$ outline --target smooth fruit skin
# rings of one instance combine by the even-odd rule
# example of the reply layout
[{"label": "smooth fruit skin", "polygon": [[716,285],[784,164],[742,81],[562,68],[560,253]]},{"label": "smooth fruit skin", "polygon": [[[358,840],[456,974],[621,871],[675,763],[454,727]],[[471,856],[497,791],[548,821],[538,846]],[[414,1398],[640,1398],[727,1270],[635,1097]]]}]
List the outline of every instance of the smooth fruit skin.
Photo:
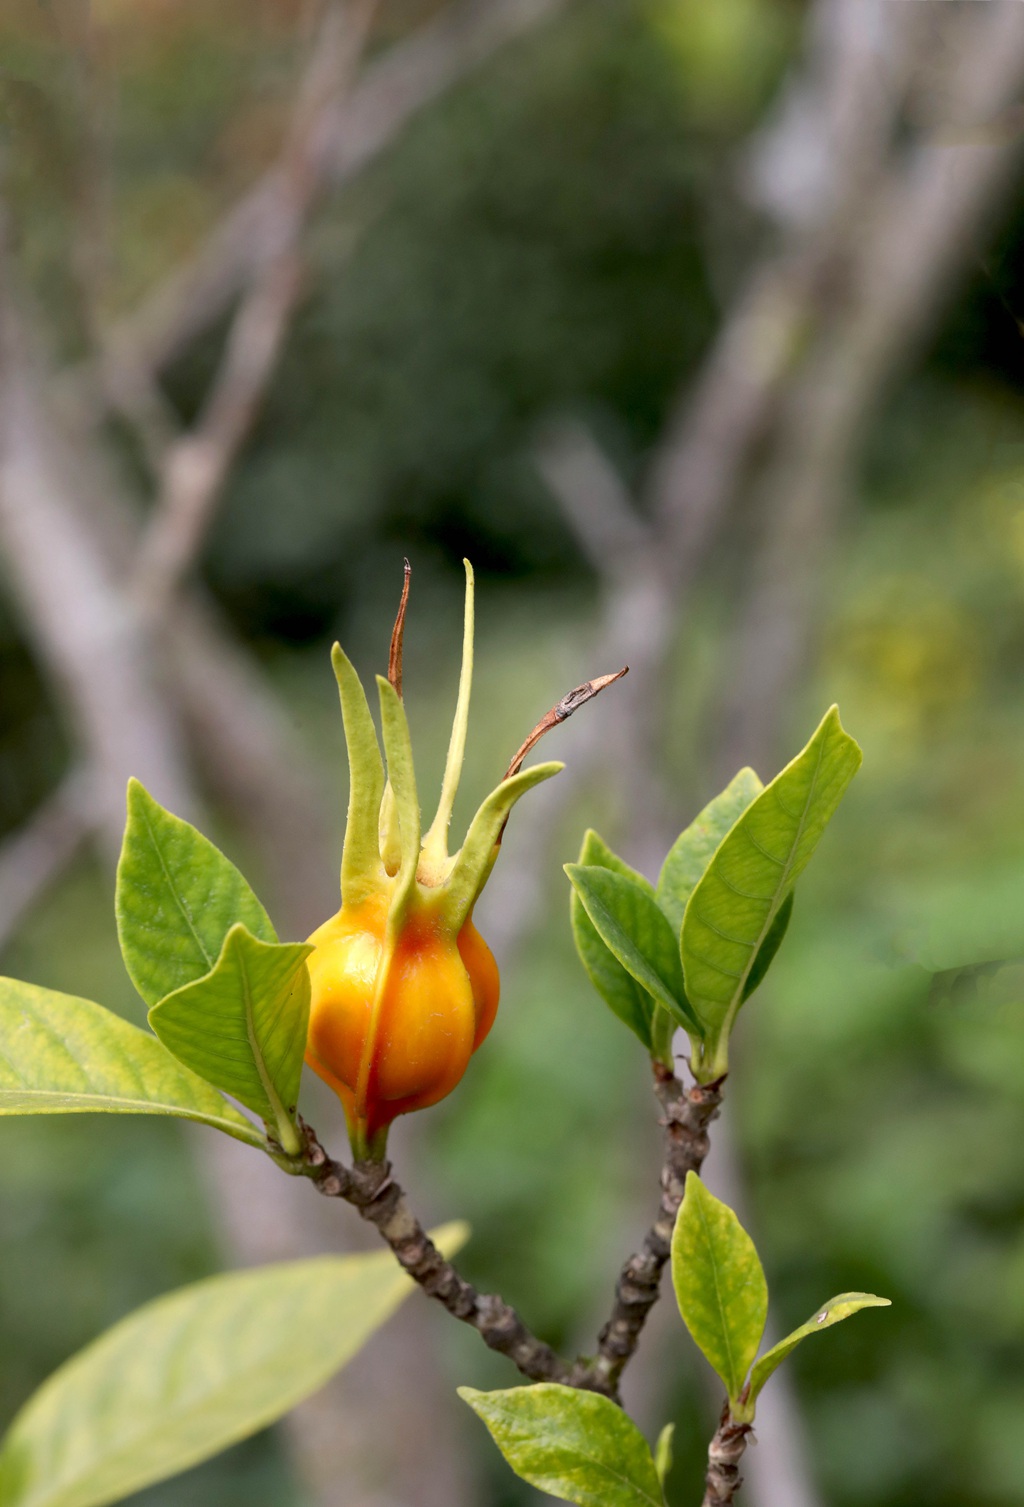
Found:
[{"label": "smooth fruit skin", "polygon": [[433,1105],[453,1090],[463,1076],[470,1057],[489,1032],[498,1006],[499,976],[492,954],[470,921],[455,940],[429,911],[406,916],[382,981],[377,979],[384,952],[387,899],[383,895],[339,912],[308,938],[316,949],[308,960],[311,982],[311,1005],[306,1061],[340,1095],[351,1127],[357,1124],[369,1139],[399,1115]]}]

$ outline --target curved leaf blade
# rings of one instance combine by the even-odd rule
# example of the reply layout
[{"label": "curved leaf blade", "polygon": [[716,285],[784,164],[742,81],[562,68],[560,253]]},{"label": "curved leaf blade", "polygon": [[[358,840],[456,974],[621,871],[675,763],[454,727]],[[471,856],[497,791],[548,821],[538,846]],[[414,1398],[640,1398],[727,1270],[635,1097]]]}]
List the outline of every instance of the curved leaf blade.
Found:
[{"label": "curved leaf blade", "polygon": [[[591,983],[612,1011],[639,1039],[650,1053],[654,1050],[652,1026],[655,1006],[651,996],[622,965],[604,942],[587,913],[574,886],[571,891],[571,924],[577,952]],[[653,891],[647,880],[618,858],[593,829],[588,829],[584,837],[578,862],[581,866],[605,868],[629,878]]]},{"label": "curved leaf blade", "polygon": [[664,1497],[651,1449],[636,1426],[619,1407],[603,1396],[553,1383],[541,1384],[486,1393],[462,1386],[457,1392],[484,1422],[500,1451],[517,1475],[543,1492],[581,1507],[664,1507]]},{"label": "curved leaf blade", "polygon": [[807,1337],[830,1327],[866,1308],[891,1306],[891,1301],[873,1294],[854,1292],[841,1294],[831,1299],[807,1321],[779,1342],[758,1359],[751,1372],[749,1386],[742,1410],[750,1416],[739,1421],[752,1421],[757,1397],[768,1379],[787,1356]]},{"label": "curved leaf blade", "polygon": [[767,1282],[753,1242],[732,1210],[708,1191],[695,1173],[689,1172],[672,1242],[672,1276],[680,1313],[694,1341],[725,1384],[731,1407],[737,1402],[762,1337],[767,1317]]},{"label": "curved leaf blade", "polygon": [[754,965],[782,906],[810,858],[863,758],[859,746],[842,728],[836,707],[831,708],[802,752],[752,801],[721,843],[687,902],[681,933],[681,952],[688,999],[704,1027],[705,1045],[694,1055],[694,1069],[705,1082],[726,1072],[728,1037]]},{"label": "curved leaf blade", "polygon": [[48,1114],[89,1112],[168,1115],[200,1121],[252,1145],[263,1147],[264,1139],[256,1127],[201,1078],[177,1061],[159,1040],[97,1004],[12,979],[0,979],[0,1115]]},{"label": "curved leaf blade", "polygon": [[753,768],[745,767],[739,771],[726,788],[709,802],[677,839],[665,859],[655,892],[659,904],[677,931],[681,928],[686,905],[690,895],[703,875],[715,852],[735,823],[764,787]]},{"label": "curved leaf blade", "polygon": [[700,1028],[686,997],[677,944],[669,922],[648,892],[623,874],[602,868],[568,864],[565,869],[587,915],[601,939],[626,971],[688,1031],[699,1032]]},{"label": "curved leaf blade", "polygon": [[[414,1288],[412,1280],[398,1268],[390,1251],[366,1255],[319,1258],[215,1276],[153,1301],[127,1317],[59,1368],[30,1399],[12,1423],[0,1453],[0,1498],[6,1507],[100,1507],[192,1466],[279,1418],[346,1363]],[[446,1253],[458,1248],[466,1234],[464,1226],[448,1226],[433,1237]]]},{"label": "curved leaf blade", "polygon": [[305,960],[314,949],[308,944],[266,943],[255,938],[239,923],[230,928],[215,967],[205,976],[170,995],[149,1012],[150,1023],[165,1047],[197,1074],[259,1115],[288,1154],[297,1155],[301,1143],[294,1127],[310,1004],[310,982]]},{"label": "curved leaf blade", "polygon": [[238,869],[202,833],[158,804],[134,778],[128,784],[126,829],[118,867],[115,905],[121,949],[129,975],[147,1006],[152,1006],[172,992],[208,973],[215,965],[230,926],[241,921],[256,938],[276,943],[276,933],[263,907]]}]

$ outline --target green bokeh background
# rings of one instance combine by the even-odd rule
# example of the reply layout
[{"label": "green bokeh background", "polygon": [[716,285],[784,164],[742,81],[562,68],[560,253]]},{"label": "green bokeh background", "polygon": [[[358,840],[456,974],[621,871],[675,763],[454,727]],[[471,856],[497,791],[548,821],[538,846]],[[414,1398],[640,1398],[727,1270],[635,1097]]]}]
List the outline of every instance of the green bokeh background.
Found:
[{"label": "green bokeh background", "polygon": [[[946,968],[1024,933],[1024,389],[1019,322],[1024,199],[873,426],[822,592],[828,611],[789,723],[794,752],[833,699],[864,748],[865,765],[801,887],[788,941],[742,1026],[730,1102],[778,1327],[799,1323],[833,1291],[878,1290],[894,1303],[802,1348],[791,1362],[817,1476],[829,1507],[1005,1507],[1024,1500],[1024,974],[936,988],[921,961]],[[598,587],[530,459],[538,427],[555,412],[582,414],[630,480],[638,477],[679,385],[696,367],[761,232],[730,190],[737,146],[769,106],[799,39],[802,7],[782,0],[592,0],[502,55],[428,111],[354,191],[319,215],[313,237],[315,275],[255,435],[238,466],[202,566],[206,582],[256,652],[342,800],[345,775],[327,648],[340,635],[363,666],[382,663],[403,553],[417,571],[408,632],[407,696],[427,789],[439,773],[457,672],[461,555],[473,557],[479,581],[478,691],[462,812],[489,787],[538,711],[590,672]],[[542,865],[540,922],[506,970],[498,1027],[456,1096],[421,1119],[422,1155],[445,1213],[473,1223],[468,1275],[516,1301],[551,1342],[573,1348],[595,1325],[614,1271],[655,1197],[654,1142],[642,1057],[591,991],[570,947],[565,862],[590,823],[614,843],[625,819],[596,790],[561,812]],[[0,1122],[0,1423],[68,1353],[145,1298],[216,1269],[221,1259],[187,1141],[173,1124],[100,1118]],[[112,1],[103,12],[114,174],[111,309],[130,306],[253,176],[277,138],[295,54],[293,6],[185,3],[140,14]],[[4,155],[24,266],[67,358],[85,348],[79,296],[68,252],[70,204],[89,167],[74,127],[74,41],[49,8],[17,0],[0,21]],[[117,956],[110,877],[83,859],[23,927],[2,958],[4,970],[142,1016]],[[749,542],[737,531],[707,569],[670,690],[672,779],[684,814],[707,800],[714,676]],[[11,605],[0,601],[0,823],[13,830],[59,778],[71,754]],[[148,1507],[300,1507],[302,1496],[276,1434],[134,1499]],[[672,1503],[692,1502],[715,1401],[680,1325],[675,1350],[663,1348],[665,1415],[679,1419]],[[453,1384],[510,1385],[506,1365],[442,1324]],[[506,1507],[534,1500],[471,1429],[481,1504]],[[168,388],[183,417],[193,413],[218,345],[211,338],[176,364]],[[429,9],[411,4],[385,11],[381,41]],[[125,468],[139,465],[128,435],[121,436]]]}]

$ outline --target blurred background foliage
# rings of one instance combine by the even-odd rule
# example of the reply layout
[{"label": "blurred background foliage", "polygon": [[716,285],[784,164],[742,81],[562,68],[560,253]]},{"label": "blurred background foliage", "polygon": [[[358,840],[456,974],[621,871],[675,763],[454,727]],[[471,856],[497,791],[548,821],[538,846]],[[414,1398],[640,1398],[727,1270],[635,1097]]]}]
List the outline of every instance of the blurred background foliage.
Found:
[{"label": "blurred background foliage", "polygon": [[[791,936],[743,1028],[730,1108],[780,1328],[800,1321],[830,1292],[862,1288],[891,1295],[893,1310],[798,1351],[793,1365],[822,1496],[835,1507],[1003,1507],[1024,1498],[1024,998],[1010,969],[1001,987],[936,990],[926,969],[978,961],[994,926],[1010,957],[1024,903],[1024,199],[873,427],[829,575],[814,665],[787,720],[794,752],[832,699],[865,749],[865,766],[798,895]],[[312,239],[313,276],[254,436],[233,474],[203,565],[205,583],[258,654],[342,802],[345,773],[326,649],[339,634],[365,666],[382,664],[403,553],[415,564],[406,687],[427,785],[440,767],[456,672],[461,555],[478,569],[481,646],[466,806],[488,786],[541,708],[591,672],[597,585],[531,457],[539,428],[554,413],[582,414],[628,478],[638,477],[679,385],[706,349],[760,227],[732,185],[735,149],[770,105],[798,45],[804,11],[791,0],[592,0],[511,48],[439,101],[351,193],[320,210]],[[280,135],[304,22],[297,0],[97,0],[87,43],[83,5],[7,0],[0,23],[2,148],[23,265],[67,360],[89,347],[83,280],[96,278],[112,315],[167,272],[263,166]],[[415,1125],[443,1213],[472,1221],[468,1275],[520,1304],[546,1338],[573,1349],[597,1322],[614,1270],[648,1216],[656,1184],[645,1068],[588,986],[570,948],[565,862],[589,823],[614,842],[624,816],[589,797],[562,809],[543,871],[543,921],[507,968],[497,1029],[456,1096]],[[214,1269],[221,1258],[189,1137],[171,1124],[96,1119],[0,1123],[0,1420],[71,1350],[146,1297]],[[83,858],[6,947],[4,970],[141,1015],[117,957],[109,876]],[[747,542],[732,530],[705,572],[670,690],[673,782],[683,816],[708,799],[712,689]],[[0,825],[14,830],[60,777],[71,748],[12,606],[0,603]],[[139,1506],[298,1507],[305,1498],[274,1435],[138,1498]],[[692,1502],[715,1401],[681,1331],[666,1322],[658,1350],[667,1378],[652,1428],[671,1405],[680,1419],[672,1501]],[[453,1384],[509,1385],[505,1364],[439,1323]],[[468,1421],[480,1502],[506,1507],[532,1500]],[[166,388],[183,419],[194,413],[218,345],[212,334],[175,363]],[[86,196],[109,201],[113,237],[86,267],[69,227]],[[428,0],[392,0],[374,36],[381,47],[430,15]],[[80,128],[82,98],[94,93],[99,142]],[[128,476],[141,465],[127,432],[117,437]],[[101,144],[112,171],[97,179],[91,164]],[[615,718],[614,691],[587,715]]]}]

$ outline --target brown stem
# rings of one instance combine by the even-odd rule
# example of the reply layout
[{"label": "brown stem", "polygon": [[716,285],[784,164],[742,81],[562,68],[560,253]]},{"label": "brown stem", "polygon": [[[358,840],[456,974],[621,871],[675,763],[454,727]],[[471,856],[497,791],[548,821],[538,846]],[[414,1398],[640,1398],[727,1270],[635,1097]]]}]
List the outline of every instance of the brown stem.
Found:
[{"label": "brown stem", "polygon": [[732,1419],[726,1402],[717,1429],[708,1447],[708,1463],[702,1507],[731,1507],[735,1494],[743,1483],[739,1473],[739,1463],[752,1433],[752,1426],[748,1423],[739,1423]]},{"label": "brown stem", "polygon": [[688,1089],[664,1064],[654,1063],[654,1089],[662,1108],[665,1137],[665,1153],[661,1179],[662,1194],[657,1217],[645,1237],[641,1249],[625,1262],[617,1282],[613,1310],[599,1337],[597,1357],[577,1363],[574,1373],[575,1382],[617,1398],[621,1374],[636,1350],[648,1314],[658,1299],[662,1272],[670,1256],[672,1236],[688,1171],[699,1172],[709,1149],[708,1127],[721,1105],[724,1078],[707,1085],[695,1084]]},{"label": "brown stem", "polygon": [[402,1266],[429,1296],[437,1300],[455,1317],[475,1328],[489,1347],[508,1357],[529,1380],[569,1384],[607,1392],[599,1378],[576,1379],[569,1364],[529,1330],[515,1309],[498,1296],[480,1294],[437,1249],[411,1209],[404,1191],[392,1176],[389,1164],[358,1163],[351,1169],[329,1158],[312,1130],[305,1125],[305,1172],[324,1196],[344,1199],[378,1230]]}]

